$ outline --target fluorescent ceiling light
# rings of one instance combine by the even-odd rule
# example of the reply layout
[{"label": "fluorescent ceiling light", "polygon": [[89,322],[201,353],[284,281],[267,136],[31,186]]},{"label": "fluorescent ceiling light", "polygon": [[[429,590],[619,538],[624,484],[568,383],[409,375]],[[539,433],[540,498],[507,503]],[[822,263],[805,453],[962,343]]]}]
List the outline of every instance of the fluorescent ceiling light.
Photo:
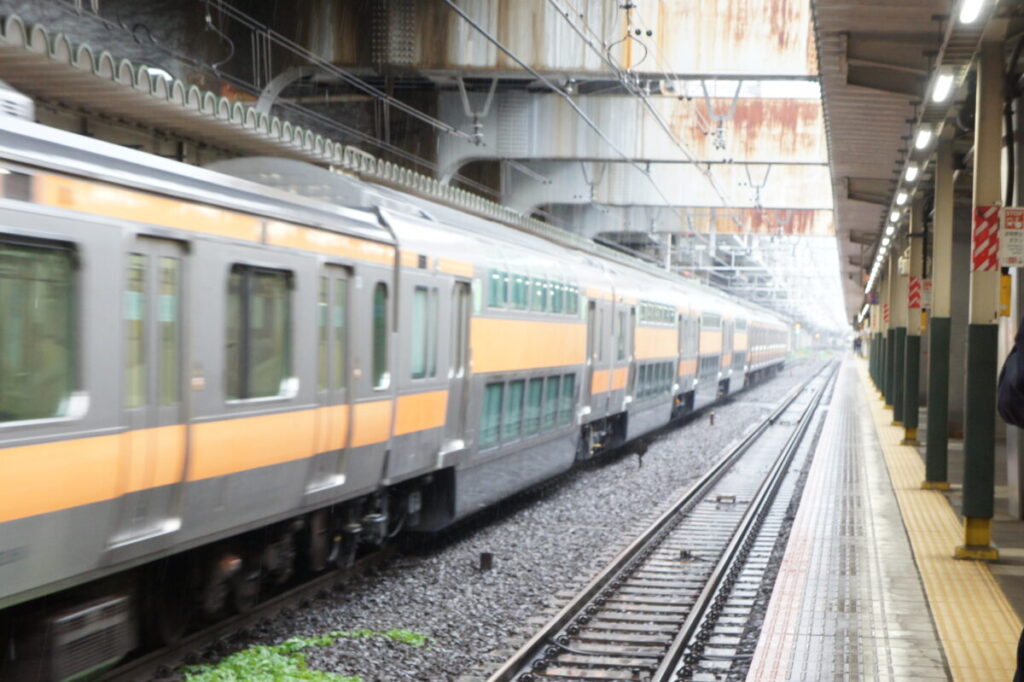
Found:
[{"label": "fluorescent ceiling light", "polygon": [[907,202],[908,198],[908,193],[904,191],[900,191],[897,196],[896,201],[897,205],[903,206]]},{"label": "fluorescent ceiling light", "polygon": [[890,237],[887,236],[882,238],[882,245],[886,247],[888,246],[891,241]]},{"label": "fluorescent ceiling light", "polygon": [[885,232],[886,236],[891,236],[895,231],[895,226],[890,224],[886,228]]},{"label": "fluorescent ceiling light", "polygon": [[899,211],[894,210],[891,213],[889,218],[892,223],[896,223],[899,222],[901,215]]},{"label": "fluorescent ceiling light", "polygon": [[959,17],[961,23],[969,24],[975,21],[978,17],[984,4],[984,0],[965,0],[961,6]]},{"label": "fluorescent ceiling light", "polygon": [[916,164],[912,164],[907,167],[905,174],[905,178],[907,182],[913,182],[917,177],[919,173],[919,168]]},{"label": "fluorescent ceiling light", "polygon": [[952,90],[953,80],[953,75],[947,72],[938,74],[932,93],[932,100],[935,102],[943,102],[948,98]]},{"label": "fluorescent ceiling light", "polygon": [[916,149],[921,150],[925,149],[931,141],[932,133],[931,128],[923,127],[918,130],[915,140],[915,145]]}]

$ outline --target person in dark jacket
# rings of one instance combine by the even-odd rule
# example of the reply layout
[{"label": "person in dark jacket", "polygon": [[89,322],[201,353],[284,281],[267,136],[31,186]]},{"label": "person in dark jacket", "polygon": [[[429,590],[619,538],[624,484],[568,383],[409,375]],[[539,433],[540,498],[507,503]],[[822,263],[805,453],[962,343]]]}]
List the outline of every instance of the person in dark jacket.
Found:
[{"label": "person in dark jacket", "polygon": [[[1008,424],[1024,428],[1024,367],[1022,363],[1020,348],[1024,340],[1024,323],[1016,334],[1014,346],[1005,361],[999,376],[997,395],[997,407],[1000,415]],[[1017,653],[1017,666],[1013,682],[1024,682],[1024,632],[1022,632],[1018,642]]]}]

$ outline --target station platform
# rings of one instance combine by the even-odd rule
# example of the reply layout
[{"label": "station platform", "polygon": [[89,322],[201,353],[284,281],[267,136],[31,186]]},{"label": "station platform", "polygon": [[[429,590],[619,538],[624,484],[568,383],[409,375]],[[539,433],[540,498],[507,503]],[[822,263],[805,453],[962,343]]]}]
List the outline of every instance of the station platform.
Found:
[{"label": "station platform", "polygon": [[[917,447],[901,445],[904,429],[891,425],[891,417],[869,381],[865,361],[850,356],[844,361],[831,401],[747,680],[808,680],[857,679],[890,680],[1012,680],[1024,601],[1012,602],[1013,590],[1005,591],[995,577],[1002,565],[953,559],[955,547],[962,542],[961,519],[945,493],[921,489],[925,465]],[[1003,547],[1005,556],[1024,554],[1024,548]],[[1004,531],[1004,538],[1024,537]]]}]

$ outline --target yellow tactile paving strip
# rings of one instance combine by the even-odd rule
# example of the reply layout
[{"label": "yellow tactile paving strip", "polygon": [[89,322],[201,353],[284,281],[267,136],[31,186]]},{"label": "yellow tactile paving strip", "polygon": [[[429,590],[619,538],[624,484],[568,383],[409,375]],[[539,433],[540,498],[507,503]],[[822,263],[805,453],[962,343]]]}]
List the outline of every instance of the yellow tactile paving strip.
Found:
[{"label": "yellow tactile paving strip", "polygon": [[955,681],[1011,680],[1015,670],[1016,644],[1022,628],[1021,622],[985,563],[953,559],[955,546],[962,544],[962,527],[957,515],[941,492],[920,489],[924,476],[924,464],[915,447],[900,445],[905,430],[891,425],[891,413],[885,409],[871,385],[864,362],[858,362],[860,377],[870,398],[871,410],[889,473],[938,631]]}]

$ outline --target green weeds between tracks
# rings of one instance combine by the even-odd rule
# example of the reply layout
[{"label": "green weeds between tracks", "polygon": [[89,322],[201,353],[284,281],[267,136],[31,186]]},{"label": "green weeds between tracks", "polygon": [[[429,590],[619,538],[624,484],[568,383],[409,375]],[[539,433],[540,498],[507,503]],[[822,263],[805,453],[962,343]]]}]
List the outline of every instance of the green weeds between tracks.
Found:
[{"label": "green weeds between tracks", "polygon": [[292,637],[276,645],[256,645],[226,657],[217,663],[189,666],[184,669],[186,682],[277,682],[282,680],[316,682],[361,682],[360,678],[308,668],[303,650],[313,647],[329,646],[339,639],[383,638],[420,648],[430,641],[429,636],[402,629],[392,629],[385,631],[359,629],[351,631],[336,631],[317,637]]}]

